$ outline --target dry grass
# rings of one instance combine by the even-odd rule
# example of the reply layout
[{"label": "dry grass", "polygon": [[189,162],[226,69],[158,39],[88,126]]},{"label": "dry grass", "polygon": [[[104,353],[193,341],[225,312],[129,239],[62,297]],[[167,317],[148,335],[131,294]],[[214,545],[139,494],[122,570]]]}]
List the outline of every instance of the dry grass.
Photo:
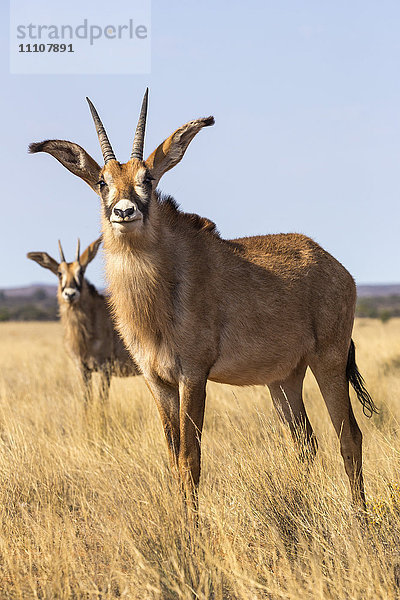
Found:
[{"label": "dry grass", "polygon": [[210,384],[203,447],[203,475],[200,493],[200,527],[191,532],[186,524],[176,482],[169,471],[167,452],[155,406],[141,378],[113,381],[106,428],[97,407],[85,419],[72,365],[63,351],[59,324],[2,324],[0,351],[0,598],[29,598],[238,599],[389,599],[397,597],[396,577],[400,581],[400,446],[398,417],[400,401],[400,319],[384,325],[374,320],[357,323],[358,362],[374,398],[383,410],[369,422],[356,405],[357,416],[364,434],[365,476],[370,519],[365,525],[354,516],[338,447],[324,404],[311,377],[307,378],[305,395],[310,417],[319,438],[320,452],[310,471],[298,461],[290,437],[274,415],[267,390],[260,388],[241,389]]}]

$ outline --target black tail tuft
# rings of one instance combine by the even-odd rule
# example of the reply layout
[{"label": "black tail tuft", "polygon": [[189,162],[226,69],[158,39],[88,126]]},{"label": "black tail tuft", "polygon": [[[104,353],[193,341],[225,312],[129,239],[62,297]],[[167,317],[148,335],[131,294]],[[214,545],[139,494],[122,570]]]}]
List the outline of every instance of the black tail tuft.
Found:
[{"label": "black tail tuft", "polygon": [[346,371],[346,375],[348,380],[351,384],[357,396],[363,407],[363,413],[370,419],[374,413],[378,413],[378,410],[366,388],[364,380],[357,367],[355,359],[355,345],[352,339],[351,341],[348,356]]}]

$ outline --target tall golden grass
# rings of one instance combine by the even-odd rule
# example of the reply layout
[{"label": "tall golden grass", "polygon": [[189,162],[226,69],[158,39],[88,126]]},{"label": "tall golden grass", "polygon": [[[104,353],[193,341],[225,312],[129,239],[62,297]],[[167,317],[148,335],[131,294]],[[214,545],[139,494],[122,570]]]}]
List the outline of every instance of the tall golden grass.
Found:
[{"label": "tall golden grass", "polygon": [[195,529],[187,524],[176,481],[169,468],[166,446],[155,405],[141,377],[113,382],[105,420],[99,405],[84,414],[74,367],[64,352],[60,324],[10,323],[0,326],[0,516],[0,598],[33,598],[234,599],[339,599],[386,600],[400,596],[400,454],[399,426],[400,388],[400,319],[385,323],[363,320],[356,323],[357,360],[371,393],[382,411],[370,421],[364,417],[354,398],[355,411],[364,435],[364,466],[369,518],[363,523],[354,513],[338,446],[327,412],[312,376],[307,376],[304,399],[319,441],[318,458],[310,468],[299,461],[291,438],[274,413],[267,389],[209,385],[204,436],[199,526]]}]

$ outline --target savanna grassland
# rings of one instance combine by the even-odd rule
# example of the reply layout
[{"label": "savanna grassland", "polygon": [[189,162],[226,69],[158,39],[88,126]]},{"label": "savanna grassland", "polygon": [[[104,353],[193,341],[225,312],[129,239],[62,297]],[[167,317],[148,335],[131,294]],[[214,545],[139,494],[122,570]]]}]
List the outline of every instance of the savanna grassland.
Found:
[{"label": "savanna grassland", "polygon": [[36,598],[231,599],[341,599],[384,600],[400,597],[400,318],[384,324],[376,320],[359,320],[355,332],[359,365],[381,414],[368,421],[352,398],[364,438],[364,466],[369,520],[363,521],[353,511],[337,442],[324,404],[312,376],[307,376],[304,399],[319,442],[318,458],[310,468],[299,461],[291,438],[274,413],[267,388],[238,388],[209,384],[203,447],[203,462],[198,529],[187,525],[176,480],[169,470],[167,450],[155,405],[142,379],[113,380],[109,405],[104,417],[100,406],[94,406],[85,416],[73,365],[63,350],[61,329],[58,323],[1,323],[0,336],[0,598]]}]

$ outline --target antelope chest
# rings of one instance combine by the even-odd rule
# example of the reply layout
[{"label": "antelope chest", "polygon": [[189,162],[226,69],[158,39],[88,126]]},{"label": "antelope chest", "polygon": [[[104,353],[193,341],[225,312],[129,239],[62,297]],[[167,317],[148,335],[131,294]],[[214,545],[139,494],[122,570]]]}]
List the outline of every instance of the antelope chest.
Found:
[{"label": "antelope chest", "polygon": [[154,340],[148,340],[144,343],[143,340],[131,339],[128,345],[131,355],[145,377],[152,377],[156,375],[165,381],[171,384],[176,384],[179,379],[179,363],[178,356],[172,345]]},{"label": "antelope chest", "polygon": [[138,256],[128,252],[124,254],[108,254],[106,264],[107,274],[110,285],[111,299],[117,324],[117,328],[130,354],[139,367],[145,377],[156,374],[165,381],[175,383],[179,376],[179,364],[176,340],[176,334],[173,324],[173,309],[168,286],[164,281],[165,277],[161,275],[157,269],[157,263],[154,259],[153,255],[144,253]]}]

